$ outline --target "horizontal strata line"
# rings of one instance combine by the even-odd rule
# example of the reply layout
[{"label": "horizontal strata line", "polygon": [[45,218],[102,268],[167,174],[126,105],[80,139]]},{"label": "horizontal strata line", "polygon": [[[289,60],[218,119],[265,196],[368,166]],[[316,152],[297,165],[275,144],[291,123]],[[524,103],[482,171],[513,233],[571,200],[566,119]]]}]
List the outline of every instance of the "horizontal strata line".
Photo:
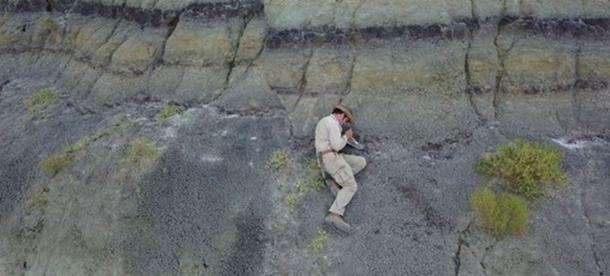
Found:
[{"label": "horizontal strata line", "polygon": [[[514,17],[509,16],[500,18],[489,18],[483,21],[465,18],[446,24],[386,26],[373,26],[354,29],[336,27],[327,25],[323,26],[303,29],[280,29],[268,28],[265,35],[265,47],[274,48],[315,45],[328,43],[339,45],[355,42],[401,38],[412,40],[429,38],[452,39],[466,39],[470,33],[475,32],[484,24],[498,24],[501,29],[515,29],[546,36],[557,36],[590,37],[597,38],[610,37],[610,18],[554,19],[539,19],[528,17]],[[145,9],[124,6],[114,6],[83,2],[78,2],[72,12],[84,15],[98,15],[103,17],[116,19],[120,18],[146,25],[157,27],[165,25],[175,27],[178,17],[182,15],[198,17],[202,20],[221,20],[229,17],[244,16],[264,16],[264,4],[259,0],[242,1],[236,0],[231,2],[213,3],[194,3],[180,10]],[[21,8],[27,13],[27,8]],[[20,0],[17,4],[25,2]]]},{"label": "horizontal strata line", "polygon": [[399,37],[403,37],[413,39],[418,39],[434,37],[440,37],[448,39],[460,39],[466,37],[470,31],[477,30],[480,26],[478,21],[470,19],[462,19],[450,24],[413,25],[393,26],[374,26],[355,29],[351,29],[337,28],[333,26],[323,26],[314,28],[302,29],[279,30],[270,28],[267,33],[266,38],[266,46],[269,48],[277,48],[294,44],[311,44],[322,43],[345,44],[355,39],[369,40],[376,39],[385,39]]},{"label": "horizontal strata line", "polygon": [[234,1],[209,3],[193,3],[182,9],[177,10],[147,9],[136,7],[132,7],[124,5],[118,6],[78,1],[72,4],[70,8],[66,8],[65,5],[55,9],[53,5],[46,6],[25,1],[19,1],[12,5],[10,4],[5,7],[0,6],[0,10],[4,10],[14,12],[34,12],[46,10],[81,14],[86,16],[91,15],[95,15],[106,18],[119,19],[135,22],[143,26],[150,26],[157,27],[170,25],[179,16],[183,14],[189,16],[196,16],[211,20],[247,16],[261,16],[264,12],[264,5],[261,0],[247,0],[249,1],[232,0]]},{"label": "horizontal strata line", "polygon": [[563,36],[567,35],[580,37],[585,36],[602,36],[607,35],[607,32],[610,31],[610,18],[585,18],[563,19],[538,19],[530,17],[503,17],[500,21],[499,25],[503,28],[518,28],[516,29],[537,33]]},{"label": "horizontal strata line", "polygon": [[[493,19],[488,19],[482,22],[467,17],[449,24],[411,25],[395,26],[374,26],[355,29],[337,28],[333,26],[325,26],[303,29],[291,29],[287,30],[269,29],[266,36],[266,47],[271,48],[277,48],[298,45],[309,45],[323,43],[344,44],[356,41],[365,41],[377,39],[390,39],[394,38],[417,39],[431,38],[452,39],[466,39],[469,33],[479,30],[482,24],[492,24]],[[608,36],[610,32],[610,18],[566,19],[542,19],[515,17],[502,17],[499,22],[501,28],[515,28],[537,34],[548,35],[584,37],[601,37]]]}]

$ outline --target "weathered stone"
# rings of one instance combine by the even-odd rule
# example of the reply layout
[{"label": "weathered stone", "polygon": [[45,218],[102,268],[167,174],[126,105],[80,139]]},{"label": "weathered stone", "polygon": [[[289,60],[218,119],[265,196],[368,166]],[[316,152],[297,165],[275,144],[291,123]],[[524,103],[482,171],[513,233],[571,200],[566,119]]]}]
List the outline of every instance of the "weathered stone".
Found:
[{"label": "weathered stone", "polygon": [[111,70],[118,73],[142,73],[152,64],[156,57],[160,55],[159,51],[161,50],[162,45],[164,38],[162,30],[154,30],[152,31],[147,29],[143,32],[132,35],[122,44],[118,47],[112,56],[112,59],[110,65]]},{"label": "weathered stone", "polygon": [[92,19],[79,16],[73,16],[66,20],[64,25],[64,29],[63,38],[61,44],[57,46],[49,45],[45,45],[45,49],[48,49],[54,51],[65,51],[73,54],[77,46],[76,42],[79,35],[82,27],[86,25]]},{"label": "weathered stone", "polygon": [[607,136],[610,136],[610,117],[602,114],[610,114],[610,89],[606,87],[605,89],[599,89],[577,88],[575,94],[575,116],[577,116],[578,127],[594,133],[600,133]]},{"label": "weathered stone", "polygon": [[494,44],[494,37],[493,30],[487,29],[481,29],[472,40],[468,54],[468,59],[469,81],[473,92],[490,92],[496,89],[496,78],[500,69],[500,66],[498,56],[498,50]]},{"label": "weathered stone", "polygon": [[264,75],[265,79],[272,89],[278,89],[282,91],[288,91],[293,92],[298,91],[302,81],[305,68],[311,51],[310,49],[303,50],[279,49],[272,51],[265,51],[260,59],[263,65]]},{"label": "weathered stone", "polygon": [[33,31],[31,45],[30,47],[37,48],[43,48],[46,44],[50,48],[56,48],[61,44],[63,36],[62,35],[64,30],[58,23],[55,18],[47,15],[43,15],[38,19]]},{"label": "weathered stone", "polygon": [[184,68],[177,66],[170,66],[162,65],[164,66],[155,67],[146,83],[146,90],[153,98],[168,101],[180,102],[183,100],[176,93],[176,91],[182,81],[184,72]]},{"label": "weathered stone", "polygon": [[422,42],[418,42],[405,47],[397,43],[386,47],[368,48],[357,52],[351,87],[353,92],[378,96],[407,93],[411,94],[420,93],[426,94],[441,93],[437,96],[454,94],[462,90],[465,86],[464,64],[465,60],[466,45],[461,42],[449,42],[432,45]]},{"label": "weathered stone", "polygon": [[278,94],[284,108],[285,109],[290,112],[291,111],[293,111],[302,95],[298,94]]},{"label": "weathered stone", "polygon": [[386,26],[411,25],[449,24],[452,19],[447,6],[447,2],[435,1],[401,0],[386,0],[384,1],[365,1],[355,14],[355,26],[358,28],[363,28],[371,26]]},{"label": "weathered stone", "polygon": [[590,18],[610,18],[610,4],[608,1],[600,0],[582,0],[583,8],[583,17]]},{"label": "weathered stone", "polygon": [[[572,18],[580,2],[474,0],[453,2],[348,0],[324,2],[266,1],[274,17],[260,17],[239,9],[256,1],[196,1],[84,0],[68,12],[59,7],[72,0],[0,2],[0,10],[21,11],[0,21],[0,275],[126,275],[210,274],[215,275],[311,275],[509,275],[536,274],[607,275],[610,234],[608,144],[610,101],[606,3],[583,0],[584,18]],[[505,236],[499,241],[483,231],[469,210],[470,194],[485,181],[471,166],[484,154],[515,138],[535,138],[545,142],[557,137],[566,154],[561,166],[568,171],[569,186],[549,190],[549,196],[530,204],[530,230],[522,237]],[[333,199],[324,191],[309,190],[306,163],[313,158],[312,127],[339,101],[353,108],[358,132],[367,146],[363,152],[347,147],[344,152],[365,155],[369,165],[355,177],[360,189],[350,204],[346,218],[356,229],[350,236],[330,232],[321,256],[309,251],[308,245],[323,227],[320,223]],[[150,139],[161,152],[158,161],[143,173],[118,184],[115,174],[125,166],[131,140],[141,136]],[[87,148],[73,153],[76,162],[52,176],[40,171],[40,160],[87,136]],[[28,97],[46,88],[59,94],[58,102],[37,115],[29,114],[25,107]],[[291,174],[283,175],[264,166],[274,151],[289,148]],[[181,19],[173,34],[191,34],[195,42],[187,47],[171,36],[167,49],[162,49],[165,26],[173,27],[178,15]],[[188,108],[161,125],[155,116],[170,101]],[[48,188],[48,206],[33,215],[29,204],[32,193]],[[54,28],[40,27],[39,18],[49,14],[61,28],[61,43],[51,38]],[[303,193],[294,207],[286,204],[293,192]],[[171,10],[141,10],[157,4]],[[43,10],[49,5],[52,13],[30,13],[31,9]],[[267,18],[276,25],[265,34]],[[171,61],[162,59],[169,49]]]},{"label": "weathered stone", "polygon": [[66,55],[62,53],[46,53],[40,56],[33,65],[28,75],[34,78],[50,78],[57,79],[61,72],[66,69],[69,64],[70,56]]},{"label": "weathered stone", "polygon": [[93,55],[90,62],[91,62],[92,66],[97,67],[106,67],[110,62],[112,56],[116,50],[127,38],[127,36],[119,35],[110,38],[108,42],[102,45]]},{"label": "weathered stone", "polygon": [[578,77],[582,80],[594,83],[598,83],[599,85],[606,86],[610,83],[610,47],[607,41],[586,41],[580,47],[580,52],[576,69],[578,73]]},{"label": "weathered stone", "polygon": [[231,59],[234,52],[232,37],[229,26],[222,22],[212,22],[204,23],[187,18],[182,18],[172,35],[168,38],[163,59],[165,63],[172,64],[178,64],[198,66],[207,65],[213,65],[220,66],[227,63]]},{"label": "weathered stone", "polygon": [[24,51],[29,49],[32,35],[33,24],[31,24],[26,18],[17,16],[13,19],[0,26],[0,51]]},{"label": "weathered stone", "polygon": [[305,92],[310,93],[326,93],[339,94],[344,93],[347,87],[352,64],[351,48],[345,47],[336,48],[328,47],[323,47],[315,50],[312,56],[306,72],[306,83]]},{"label": "weathered stone", "polygon": [[500,121],[502,131],[508,134],[512,137],[533,137],[533,134],[540,135],[546,135],[554,137],[558,137],[566,134],[571,130],[575,129],[575,116],[572,101],[572,94],[570,90],[559,90],[545,93],[543,97],[539,94],[528,95],[518,92],[507,92],[497,95],[498,121]]},{"label": "weathered stone", "polygon": [[577,18],[583,14],[583,9],[582,2],[580,1],[561,0],[551,1],[524,0],[520,2],[520,8],[522,16],[526,16],[538,18]]},{"label": "weathered stone", "polygon": [[474,113],[464,92],[466,88],[464,66],[465,44],[457,42],[447,42],[432,46],[421,42],[410,45],[407,49],[396,46],[384,48],[368,48],[357,53],[352,80],[351,93],[342,101],[358,110],[359,124],[366,132],[378,137],[391,137],[399,140],[441,138],[465,131],[475,123]]},{"label": "weathered stone", "polygon": [[105,44],[113,34],[118,23],[117,21],[95,18],[95,19],[83,26],[76,37],[74,45],[75,45],[75,49],[74,53],[75,57],[89,61],[92,60],[97,50]]},{"label": "weathered stone", "polygon": [[530,93],[534,93],[542,91],[557,90],[566,89],[575,83],[576,47],[572,44],[556,40],[537,38],[532,37],[527,40],[521,40],[515,41],[506,55],[504,66],[506,74],[502,79],[501,88],[510,92],[524,91]]},{"label": "weathered stone", "polygon": [[145,83],[145,76],[125,76],[109,73],[105,73],[96,81],[92,88],[90,93],[87,98],[87,103],[89,103],[96,107],[117,105],[123,103],[129,99],[133,99],[136,95],[140,94],[144,91]]},{"label": "weathered stone", "polygon": [[315,0],[311,1],[288,0],[280,1],[271,1],[267,0],[265,3],[265,14],[266,14],[269,27],[276,29],[298,29],[328,25],[333,21],[333,13],[337,5],[336,1]]},{"label": "weathered stone", "polygon": [[501,16],[502,10],[505,4],[507,7],[507,15],[513,15],[515,14],[510,14],[508,8],[512,4],[517,1],[507,1],[485,0],[473,0],[472,2],[474,6],[474,12],[478,19],[483,20],[490,18],[499,17]]},{"label": "weathered stone", "polygon": [[75,59],[72,59],[65,69],[60,72],[58,83],[68,91],[72,91],[71,98],[81,101],[85,100],[91,91],[92,88],[96,82],[101,76],[104,73],[93,68],[87,63],[82,62]]},{"label": "weathered stone", "polygon": [[180,84],[176,90],[172,92],[171,97],[179,101],[208,103],[219,95],[223,90],[226,77],[229,69],[226,67],[213,66],[200,68],[190,67],[185,68]]},{"label": "weathered stone", "polygon": [[313,137],[315,127],[319,119],[327,115],[332,111],[332,107],[339,102],[341,96],[329,94],[314,96],[308,95],[304,95],[299,99],[298,103],[290,114],[290,119],[292,123],[292,134],[299,138],[308,138]]},{"label": "weathered stone", "polygon": [[214,104],[229,112],[261,112],[283,107],[282,106],[281,102],[275,92],[273,92],[265,80],[261,71],[255,67],[247,71],[241,80],[234,83],[224,91],[218,100]]},{"label": "weathered stone", "polygon": [[186,7],[187,6],[193,1],[189,0],[180,0],[176,1],[168,0],[160,0],[155,3],[155,8],[163,10],[179,10]]},{"label": "weathered stone", "polygon": [[239,48],[236,55],[235,59],[235,63],[240,64],[245,62],[249,62],[255,59],[259,54],[262,51],[265,34],[266,24],[264,20],[258,19],[252,19],[248,24],[245,29],[239,43]]},{"label": "weathered stone", "polygon": [[334,11],[334,21],[332,22],[337,28],[342,29],[349,29],[353,27],[355,23],[355,13],[361,6],[366,0],[345,0],[343,1],[339,1]]}]

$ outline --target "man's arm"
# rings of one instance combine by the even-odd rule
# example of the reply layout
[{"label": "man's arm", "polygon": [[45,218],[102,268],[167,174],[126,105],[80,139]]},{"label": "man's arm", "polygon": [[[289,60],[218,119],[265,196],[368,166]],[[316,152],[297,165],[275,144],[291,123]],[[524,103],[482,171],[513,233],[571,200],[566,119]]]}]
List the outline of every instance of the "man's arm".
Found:
[{"label": "man's arm", "polygon": [[329,128],[329,137],[331,148],[336,151],[339,151],[344,148],[347,142],[347,138],[345,135],[341,137],[341,127],[338,125],[330,125]]}]

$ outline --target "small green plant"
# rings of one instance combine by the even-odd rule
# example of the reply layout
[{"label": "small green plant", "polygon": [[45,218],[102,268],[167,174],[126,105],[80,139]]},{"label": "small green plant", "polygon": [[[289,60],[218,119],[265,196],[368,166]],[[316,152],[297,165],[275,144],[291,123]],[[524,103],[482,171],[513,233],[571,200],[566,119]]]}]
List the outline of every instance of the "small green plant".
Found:
[{"label": "small green plant", "polygon": [[59,26],[55,21],[54,19],[47,15],[41,17],[38,22],[40,27],[46,30],[53,31],[58,31],[60,27]]},{"label": "small green plant", "polygon": [[329,233],[322,229],[320,229],[317,233],[317,235],[312,239],[308,245],[309,250],[314,254],[318,255],[324,251],[326,247],[327,241],[329,237]]},{"label": "small green plant", "polygon": [[91,138],[87,137],[83,137],[76,142],[72,144],[66,144],[64,147],[64,153],[69,154],[71,154],[79,152],[83,150],[88,147],[91,141]]},{"label": "small green plant", "polygon": [[503,180],[509,191],[522,195],[528,198],[535,198],[544,195],[544,187],[553,184],[564,185],[567,181],[567,177],[560,165],[563,155],[560,150],[549,146],[518,140],[515,143],[502,145],[498,147],[497,153],[485,155],[476,163],[475,168],[477,171],[489,177],[497,177]]},{"label": "small green plant", "polygon": [[185,107],[177,105],[166,105],[157,115],[157,117],[160,123],[163,125],[167,124],[167,121],[173,116],[177,114],[181,114],[186,110]]},{"label": "small green plant", "polygon": [[289,192],[284,198],[284,203],[291,209],[289,210],[293,210],[300,198],[299,194],[293,192]]},{"label": "small green plant", "polygon": [[268,169],[277,171],[287,173],[290,171],[290,158],[288,150],[284,149],[279,149],[281,150],[276,150],[266,162],[265,167]]},{"label": "small green plant", "polygon": [[318,190],[323,188],[325,184],[322,175],[321,169],[316,158],[312,158],[307,161],[307,169],[306,174],[309,179],[311,179],[311,181],[316,183],[312,183],[312,187]]},{"label": "small green plant", "polygon": [[28,111],[30,114],[34,114],[40,111],[45,109],[49,106],[57,102],[58,98],[57,94],[53,91],[49,90],[42,90],[35,93],[27,99],[25,103]]},{"label": "small green plant", "polygon": [[528,212],[527,203],[518,197],[507,193],[503,193],[498,196],[488,188],[485,187],[477,189],[472,195],[471,200],[471,206],[475,214],[481,222],[482,227],[491,233],[496,236],[501,236],[508,233],[519,234],[523,234],[527,231],[528,223]]},{"label": "small green plant", "polygon": [[160,155],[159,150],[155,147],[153,143],[147,139],[143,138],[137,138],[131,142],[128,153],[125,159],[120,162],[120,167],[118,172],[117,177],[118,182],[122,183],[126,181],[131,175],[135,173],[139,173],[147,167],[151,165]]},{"label": "small green plant", "polygon": [[307,163],[304,178],[299,181],[293,191],[289,192],[284,199],[284,202],[292,211],[300,199],[312,190],[319,190],[324,189],[325,183],[321,176],[320,169],[315,159],[310,159]]},{"label": "small green plant", "polygon": [[67,154],[53,154],[48,157],[40,162],[41,169],[47,174],[54,175],[65,168],[73,164],[75,160],[74,156]]},{"label": "small green plant", "polygon": [[132,164],[138,165],[146,161],[158,159],[159,153],[158,149],[154,146],[152,142],[143,138],[139,138],[132,141],[128,154],[127,161]]},{"label": "small green plant", "polygon": [[41,191],[34,194],[31,199],[30,203],[30,207],[37,210],[45,210],[48,204],[48,199],[47,195],[48,189],[46,188]]}]

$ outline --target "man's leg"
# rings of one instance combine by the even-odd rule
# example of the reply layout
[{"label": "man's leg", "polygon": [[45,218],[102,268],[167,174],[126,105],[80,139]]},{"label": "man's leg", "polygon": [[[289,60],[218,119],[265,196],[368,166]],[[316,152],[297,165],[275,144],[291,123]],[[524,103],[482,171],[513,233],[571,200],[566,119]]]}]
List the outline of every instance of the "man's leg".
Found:
[{"label": "man's leg", "polygon": [[351,168],[347,167],[343,167],[337,171],[333,177],[338,184],[343,188],[338,191],[337,195],[334,201],[329,210],[331,213],[343,216],[345,211],[345,207],[349,204],[353,196],[357,190],[357,184],[353,175]]},{"label": "man's leg", "polygon": [[357,189],[357,184],[355,181],[352,170],[350,166],[341,155],[333,155],[327,154],[324,159],[324,168],[339,185],[344,187],[340,190],[339,190],[332,205],[329,210],[330,214],[325,217],[325,221],[333,225],[339,229],[346,232],[350,232],[351,226],[342,218],[346,208]]},{"label": "man's leg", "polygon": [[349,165],[351,168],[354,175],[361,171],[367,164],[366,160],[364,157],[356,155],[345,154],[341,154],[344,159]]}]

